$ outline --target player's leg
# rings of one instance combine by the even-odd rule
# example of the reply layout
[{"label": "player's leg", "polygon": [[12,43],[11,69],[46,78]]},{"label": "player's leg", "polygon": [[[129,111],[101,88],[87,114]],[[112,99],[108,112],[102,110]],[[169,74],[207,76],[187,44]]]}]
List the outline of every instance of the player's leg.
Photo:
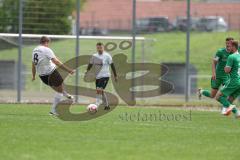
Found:
[{"label": "player's leg", "polygon": [[73,99],[73,96],[72,96],[65,91],[64,90],[63,84],[63,80],[61,76],[56,69],[51,75],[49,75],[48,83],[55,92],[56,90],[56,94],[55,94],[52,106],[50,113],[50,114],[57,115],[56,108],[58,104],[61,100],[63,96],[67,97],[69,99]]},{"label": "player's leg", "polygon": [[52,115],[57,115],[56,108],[58,104],[61,100],[63,96],[63,86],[61,83],[60,85],[54,84],[55,85],[51,84],[51,88],[55,91],[57,92],[55,93],[52,105],[51,111],[49,113]]},{"label": "player's leg", "polygon": [[61,89],[56,87],[56,88],[52,86],[50,86],[49,81],[50,83],[49,78],[50,75],[46,75],[44,76],[40,76],[40,78],[42,81],[42,82],[51,87],[56,91],[56,94],[55,94],[51,110],[49,113],[52,115],[56,115],[57,113],[56,114],[56,109],[55,109],[57,104],[61,101],[62,94],[61,93]]},{"label": "player's leg", "polygon": [[99,106],[102,104],[103,104],[105,108],[103,109],[107,110],[110,109],[107,97],[104,91],[105,87],[106,88],[109,78],[110,77],[105,77],[103,78],[97,79],[96,82],[96,105]]},{"label": "player's leg", "polygon": [[[221,84],[223,88],[226,84],[228,84],[230,80],[228,76],[224,77],[221,78]],[[222,107],[221,114],[225,115],[227,111],[227,108],[223,106]],[[229,95],[228,97],[228,101],[232,104],[233,101],[230,97]]]},{"label": "player's leg", "polygon": [[102,87],[103,89],[102,93],[102,97],[104,108],[105,110],[109,110],[110,108],[109,104],[108,99],[105,92],[104,91],[104,90],[106,87],[108,83],[109,79],[109,77],[105,77],[103,81]]},{"label": "player's leg", "polygon": [[236,91],[236,87],[234,83],[230,83],[230,82],[228,83],[219,91],[218,92],[215,98],[216,98],[216,100],[220,102],[223,105],[222,114],[227,115],[229,115],[231,112],[233,107],[234,109],[235,107],[235,105],[232,105],[230,101],[228,99],[229,96]]},{"label": "player's leg", "polygon": [[56,92],[54,97],[52,105],[51,110],[49,113],[53,115],[57,115],[56,108],[59,103],[60,103],[63,96],[63,94],[59,92]]},{"label": "player's leg", "polygon": [[[236,97],[237,93],[234,93],[228,97],[228,100],[232,105],[233,103],[237,97],[237,95]],[[240,114],[240,112],[238,112],[238,109],[237,108],[233,108],[232,111],[235,115],[239,113]],[[239,94],[238,93],[238,95],[239,95]],[[240,116],[240,115],[239,115],[239,116]]]},{"label": "player's leg", "polygon": [[201,93],[203,95],[206,97],[213,98],[215,97],[218,91],[218,89],[216,89],[212,88],[210,93],[208,90],[202,90]]},{"label": "player's leg", "polygon": [[[240,94],[240,87],[239,87],[240,85],[238,81],[234,82],[236,81],[232,82],[231,83],[232,88],[235,88],[231,90],[233,91],[232,92],[229,96],[228,99],[231,104]],[[228,109],[227,107],[227,114],[230,114],[232,111],[237,119],[238,118],[240,117],[240,114],[236,106],[235,105],[231,105]]]},{"label": "player's leg", "polygon": [[110,108],[109,104],[108,99],[105,92],[103,90],[102,98],[103,96],[103,102],[104,108],[105,110],[109,110]]},{"label": "player's leg", "polygon": [[102,92],[103,90],[101,82],[102,84],[102,78],[98,79],[96,79],[96,84],[95,82],[96,86],[96,105],[99,106],[102,104]]},{"label": "player's leg", "polygon": [[96,93],[97,91],[96,96],[96,105],[99,106],[102,104],[102,89],[101,88],[97,88]]},{"label": "player's leg", "polygon": [[227,113],[227,108],[231,105],[230,100],[229,102],[227,96],[225,96],[220,90],[216,95],[215,99],[222,104],[223,107],[222,108],[221,114],[225,115],[229,115]]},{"label": "player's leg", "polygon": [[73,96],[68,93],[64,90],[63,84],[63,80],[61,75],[60,74],[56,69],[49,77],[49,84],[52,88],[54,90],[57,92],[62,93],[64,97],[68,98],[69,99],[73,99]]},{"label": "player's leg", "polygon": [[[231,105],[235,99],[240,95],[240,89],[238,89],[238,90],[231,94],[228,98],[229,102],[231,102]],[[240,111],[236,108],[238,107],[236,107],[232,109],[232,111],[234,114],[236,118],[240,118]]]},{"label": "player's leg", "polygon": [[215,80],[211,79],[211,92],[208,90],[204,90],[200,88],[199,90],[198,88],[198,96],[200,100],[202,96],[202,95],[206,97],[213,98],[215,97],[218,91],[218,90],[222,83],[222,80],[221,79],[217,79]]}]

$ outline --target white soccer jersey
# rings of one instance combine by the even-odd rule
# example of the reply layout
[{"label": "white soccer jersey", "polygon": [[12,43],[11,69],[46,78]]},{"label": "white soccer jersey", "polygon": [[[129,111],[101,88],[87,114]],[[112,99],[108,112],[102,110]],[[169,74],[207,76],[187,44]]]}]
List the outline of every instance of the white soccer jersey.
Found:
[{"label": "white soccer jersey", "polygon": [[56,67],[56,66],[51,60],[51,59],[56,57],[54,53],[50,48],[41,45],[37,47],[33,50],[32,57],[32,62],[35,64],[37,72],[40,76],[47,75],[51,74],[53,72]]},{"label": "white soccer jersey", "polygon": [[110,67],[109,67],[112,63],[112,58],[110,54],[106,52],[104,52],[101,54],[95,53],[90,60],[90,64],[93,64],[95,68],[96,72],[96,79],[99,79],[105,77],[110,77],[111,73],[110,75]]}]

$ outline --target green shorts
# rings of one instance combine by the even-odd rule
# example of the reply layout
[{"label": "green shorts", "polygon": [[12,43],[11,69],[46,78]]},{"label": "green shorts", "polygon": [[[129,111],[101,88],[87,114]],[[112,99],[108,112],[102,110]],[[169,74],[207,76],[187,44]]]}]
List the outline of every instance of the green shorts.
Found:
[{"label": "green shorts", "polygon": [[215,80],[211,79],[211,88],[214,89],[218,89],[222,86],[226,84],[229,80],[229,78],[227,77],[225,78],[216,78]]},{"label": "green shorts", "polygon": [[221,92],[223,95],[228,97],[229,96],[233,96],[231,97],[237,98],[240,94],[240,83],[237,81],[229,81],[221,88]]},{"label": "green shorts", "polygon": [[237,90],[230,95],[231,98],[232,96],[235,100],[239,95],[240,97],[240,89]]}]

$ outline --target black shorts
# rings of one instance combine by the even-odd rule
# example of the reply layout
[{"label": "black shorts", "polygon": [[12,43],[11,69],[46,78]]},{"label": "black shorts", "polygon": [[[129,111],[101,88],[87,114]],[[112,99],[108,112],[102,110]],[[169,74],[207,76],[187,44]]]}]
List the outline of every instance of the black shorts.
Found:
[{"label": "black shorts", "polygon": [[45,83],[47,85],[56,87],[60,86],[63,82],[63,79],[57,70],[56,69],[49,75],[39,76],[43,83]]},{"label": "black shorts", "polygon": [[102,77],[104,78],[96,79],[96,88],[105,89],[109,80],[109,77]]}]

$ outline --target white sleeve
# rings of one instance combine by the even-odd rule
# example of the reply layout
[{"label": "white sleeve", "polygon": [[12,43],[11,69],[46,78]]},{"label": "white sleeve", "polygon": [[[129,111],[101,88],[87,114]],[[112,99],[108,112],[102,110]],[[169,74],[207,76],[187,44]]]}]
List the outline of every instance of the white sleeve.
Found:
[{"label": "white sleeve", "polygon": [[94,57],[93,55],[90,59],[89,64],[93,64],[94,62]]},{"label": "white sleeve", "polygon": [[34,62],[34,51],[32,54],[32,62]]},{"label": "white sleeve", "polygon": [[218,61],[220,58],[217,56],[216,55],[213,59],[216,61]]},{"label": "white sleeve", "polygon": [[108,55],[108,60],[109,64],[112,64],[113,63],[111,55]]},{"label": "white sleeve", "polygon": [[47,48],[46,53],[47,58],[51,60],[52,58],[56,58],[56,57],[53,51],[49,48]]}]

